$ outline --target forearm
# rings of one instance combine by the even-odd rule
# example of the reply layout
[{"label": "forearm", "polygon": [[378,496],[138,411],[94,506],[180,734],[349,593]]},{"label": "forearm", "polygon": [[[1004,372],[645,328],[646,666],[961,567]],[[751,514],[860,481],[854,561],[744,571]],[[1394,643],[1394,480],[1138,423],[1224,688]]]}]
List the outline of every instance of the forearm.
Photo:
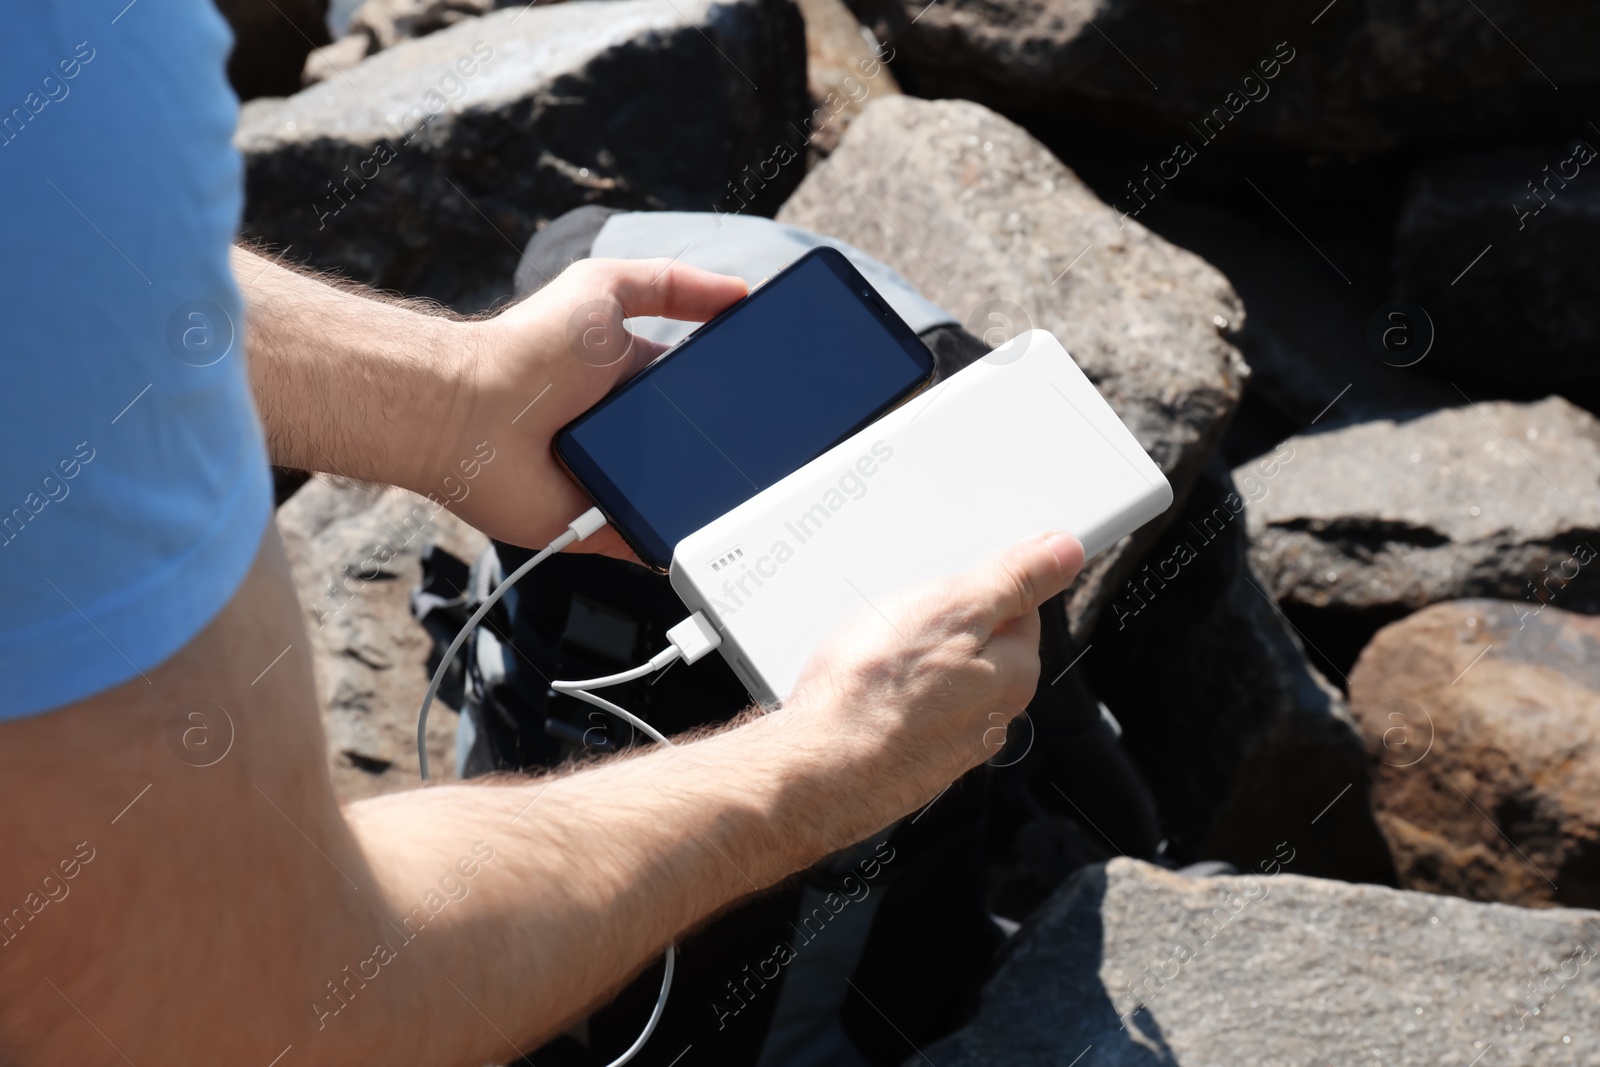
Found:
[{"label": "forearm", "polygon": [[[478,1064],[510,1060],[507,1036],[522,1050],[556,1031],[714,911],[871,832],[874,809],[845,784],[859,781],[810,715],[784,711],[696,741],[546,778],[422,789],[339,807],[334,802],[299,613],[278,539],[270,532],[250,577],[223,613],[177,656],[123,686],[51,714],[0,724],[0,805],[40,813],[15,827],[0,878],[0,901],[30,910],[46,895],[66,901],[0,932],[0,1047],[7,1062],[30,1064],[102,1059],[106,1049],[80,1010],[136,1063],[269,1062],[290,1044],[297,1064]],[[83,869],[48,879],[81,841]],[[85,774],[65,775],[51,755],[69,751]],[[190,748],[195,731],[213,747]]]},{"label": "forearm", "polygon": [[438,489],[432,472],[449,422],[448,413],[462,393],[466,349],[472,342],[473,324],[360,295],[284,268],[244,248],[232,249],[233,270],[246,304],[245,340],[250,376],[273,464],[405,486],[426,493]]},{"label": "forearm", "polygon": [[[463,320],[295,273],[242,249],[233,250],[233,268],[246,301],[246,345],[253,388],[274,463],[396,485],[430,496],[491,537],[529,547],[543,547],[591,503],[556,461],[551,445],[557,432],[661,351],[661,346],[627,335],[622,323],[629,317],[659,315],[703,322],[746,293],[744,282],[667,261],[582,261],[531,297],[490,318]],[[615,531],[604,530],[573,549],[628,557],[632,554]],[[588,349],[598,308],[607,326],[597,335],[629,356],[600,358]]]},{"label": "forearm", "polygon": [[[450,1000],[468,999],[521,1049],[531,1047],[600,1002],[682,933],[741,896],[766,888],[836,847],[876,830],[857,805],[841,802],[844,789],[832,762],[805,725],[780,713],[682,747],[654,752],[576,773],[516,785],[444,787],[363,802],[347,809],[348,819],[395,912],[415,918],[400,934],[412,935],[422,898],[476,841],[494,853],[473,878],[457,878],[467,891],[395,951],[416,957],[403,979],[421,991],[437,989],[442,974],[458,986]],[[392,1006],[404,1004],[409,994],[397,984]],[[483,1051],[497,1056],[508,1051],[501,1040]],[[444,1061],[462,1046],[437,1049]],[[389,1016],[373,1003],[368,1018]],[[408,1041],[395,1054],[415,1049]]]},{"label": "forearm", "polygon": [[[103,1060],[107,1034],[130,1063],[273,1062],[292,1047],[297,1063],[483,1064],[553,1033],[683,933],[724,906],[909,813],[989,754],[988,735],[1024,705],[1037,684],[1037,602],[1059,591],[1081,561],[1081,549],[1038,540],[890,608],[898,625],[865,610],[813,660],[783,710],[712,736],[550,779],[424,789],[339,808],[334,799],[301,617],[280,541],[270,528],[254,567],[228,606],[183,651],[122,685],[52,713],[0,723],[0,806],[37,815],[13,826],[0,884],[10,923],[0,934],[0,1049],[9,1063]],[[65,751],[82,773],[61,771]]]}]

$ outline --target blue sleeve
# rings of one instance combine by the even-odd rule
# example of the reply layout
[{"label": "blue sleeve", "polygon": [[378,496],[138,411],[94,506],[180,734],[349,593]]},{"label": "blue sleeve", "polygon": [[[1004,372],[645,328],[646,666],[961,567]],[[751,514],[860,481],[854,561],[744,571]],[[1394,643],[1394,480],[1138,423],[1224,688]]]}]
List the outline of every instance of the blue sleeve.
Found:
[{"label": "blue sleeve", "polygon": [[0,312],[0,674],[0,719],[46,711],[143,676],[187,644],[232,597],[252,563],[271,515],[270,472],[243,360],[241,302],[227,260],[242,208],[242,166],[232,141],[238,106],[224,75],[230,32],[208,0],[137,0],[133,3],[28,3],[8,12],[0,46]]}]

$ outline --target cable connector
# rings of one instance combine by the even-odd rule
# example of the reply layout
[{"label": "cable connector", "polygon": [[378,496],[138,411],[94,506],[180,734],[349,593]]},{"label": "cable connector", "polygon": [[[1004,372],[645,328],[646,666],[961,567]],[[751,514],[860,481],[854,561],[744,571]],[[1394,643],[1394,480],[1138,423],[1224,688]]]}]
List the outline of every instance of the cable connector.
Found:
[{"label": "cable connector", "polygon": [[685,664],[692,664],[718,648],[723,638],[702,612],[698,611],[668,630],[666,636],[671,646],[679,652]]},{"label": "cable connector", "polygon": [[607,524],[607,520],[598,507],[592,507],[568,525],[568,530],[574,535],[575,539],[581,541],[601,529]]}]

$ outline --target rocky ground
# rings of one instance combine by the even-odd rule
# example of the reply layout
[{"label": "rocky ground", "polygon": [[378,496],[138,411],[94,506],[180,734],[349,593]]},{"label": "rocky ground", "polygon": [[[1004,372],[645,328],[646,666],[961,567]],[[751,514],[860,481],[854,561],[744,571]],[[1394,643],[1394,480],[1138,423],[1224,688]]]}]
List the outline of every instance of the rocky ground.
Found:
[{"label": "rocky ground", "polygon": [[1110,1067],[1233,1067],[1240,1064],[1387,1064],[1408,1067],[1465,1067],[1481,1063],[1592,1064],[1600,1021],[1600,990],[1586,971],[1600,937],[1596,913],[1576,910],[1536,911],[1296,876],[1290,845],[1266,874],[1192,879],[1122,858],[1078,873],[1035,915],[987,988],[979,1021],[926,1050],[929,1062],[952,1067],[1042,1067],[1080,1061]]},{"label": "rocky ground", "polygon": [[[728,190],[805,126],[817,132],[738,209],[838,237],[883,260],[985,340],[1040,326],[1060,338],[1174,484],[1175,507],[1090,566],[1057,610],[1066,687],[1116,718],[1120,750],[1147,783],[1163,846],[1137,862],[1075,805],[1019,817],[1002,875],[1032,879],[1010,908],[1023,921],[973,1020],[911,1062],[1066,1065],[1291,1063],[1538,1064],[1594,1062],[1600,1011],[1590,966],[1599,945],[1600,772],[1600,362],[1593,239],[1600,214],[1599,132],[1581,108],[1600,84],[1600,23],[1593,12],[1556,4],[1174,5],[1138,0],[571,0],[370,0],[329,20],[313,0],[262,12],[242,0],[223,5],[242,41],[234,64],[247,183],[246,232],[299,262],[473,313],[505,302],[528,239],[573,207],[732,211]],[[433,646],[407,610],[427,544],[472,559],[483,538],[410,494],[315,477],[278,512],[307,612],[335,777],[346,798],[410,786],[417,776],[412,723]],[[442,708],[429,727],[432,764],[449,769],[456,715]]]}]

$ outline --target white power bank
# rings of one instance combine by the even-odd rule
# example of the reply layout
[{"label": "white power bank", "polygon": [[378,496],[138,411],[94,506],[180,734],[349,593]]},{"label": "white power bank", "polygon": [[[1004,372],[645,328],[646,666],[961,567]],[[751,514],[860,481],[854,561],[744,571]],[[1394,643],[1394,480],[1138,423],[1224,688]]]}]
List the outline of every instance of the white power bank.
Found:
[{"label": "white power bank", "polygon": [[1040,329],[1019,336],[893,411],[810,463],[679,542],[669,569],[671,584],[691,611],[703,611],[722,635],[721,652],[757,703],[777,707],[822,639],[853,612],[900,588],[960,572],[1018,541],[1055,529],[1073,533],[1092,557],[1169,508],[1174,495],[1163,474],[1054,337]]}]

